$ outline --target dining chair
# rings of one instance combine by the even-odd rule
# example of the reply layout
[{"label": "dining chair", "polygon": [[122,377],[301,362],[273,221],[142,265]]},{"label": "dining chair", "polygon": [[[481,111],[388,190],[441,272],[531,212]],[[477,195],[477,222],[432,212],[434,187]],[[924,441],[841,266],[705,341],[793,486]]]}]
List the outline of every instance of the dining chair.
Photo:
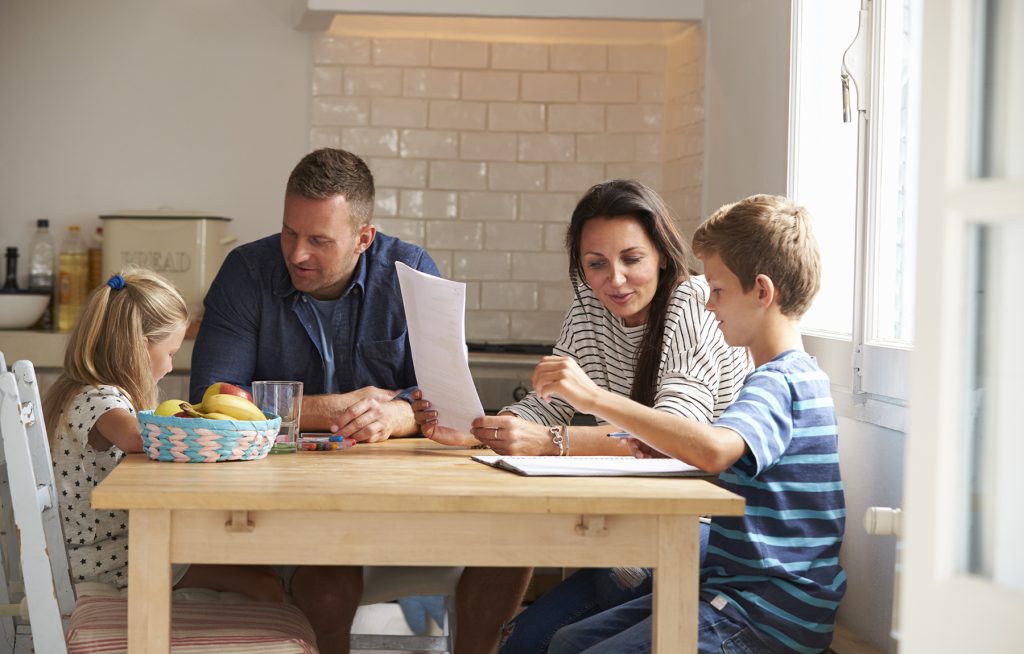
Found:
[{"label": "dining chair", "polygon": [[[0,440],[7,474],[0,486],[9,490],[9,496],[0,491],[0,500],[12,506],[16,530],[7,522],[4,530],[17,533],[11,543],[4,542],[3,557],[11,570],[19,559],[33,651],[54,654],[125,651],[127,647],[127,600],[114,588],[109,596],[75,597],[60,520],[53,471],[34,369],[30,361],[17,361],[9,372],[4,364],[0,371]],[[189,651],[316,654],[315,637],[307,619],[296,607],[281,603],[245,601],[206,601],[178,600],[172,601],[171,650]],[[13,639],[12,650],[21,652],[25,638]],[[0,605],[5,600],[0,590]]]}]

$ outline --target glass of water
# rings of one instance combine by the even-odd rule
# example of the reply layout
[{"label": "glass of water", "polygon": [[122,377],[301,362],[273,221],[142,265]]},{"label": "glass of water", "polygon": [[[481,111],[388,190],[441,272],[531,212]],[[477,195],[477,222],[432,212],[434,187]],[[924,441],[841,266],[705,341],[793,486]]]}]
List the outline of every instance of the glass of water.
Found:
[{"label": "glass of water", "polygon": [[296,451],[299,430],[303,388],[303,383],[298,381],[253,381],[253,402],[263,411],[281,416],[281,426],[275,443],[271,449],[271,453],[292,453]]}]

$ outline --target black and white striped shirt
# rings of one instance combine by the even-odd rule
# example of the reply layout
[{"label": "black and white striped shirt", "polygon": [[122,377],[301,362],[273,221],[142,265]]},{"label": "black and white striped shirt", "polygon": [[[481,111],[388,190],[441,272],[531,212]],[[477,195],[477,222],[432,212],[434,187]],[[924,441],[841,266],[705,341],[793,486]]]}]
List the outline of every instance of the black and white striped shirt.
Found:
[{"label": "black and white striped shirt", "polygon": [[[668,305],[657,390],[654,408],[707,423],[720,415],[734,400],[746,376],[754,369],[745,348],[734,348],[727,345],[712,313],[705,309],[709,288],[703,276],[695,276],[679,285]],[[583,287],[567,313],[553,354],[573,358],[598,386],[624,396],[629,396],[637,361],[637,352],[646,326],[626,327],[621,320],[606,309],[589,288]],[[532,392],[521,401],[503,409],[530,421],[547,425],[567,424],[574,413],[572,406],[557,396],[545,403]]]}]

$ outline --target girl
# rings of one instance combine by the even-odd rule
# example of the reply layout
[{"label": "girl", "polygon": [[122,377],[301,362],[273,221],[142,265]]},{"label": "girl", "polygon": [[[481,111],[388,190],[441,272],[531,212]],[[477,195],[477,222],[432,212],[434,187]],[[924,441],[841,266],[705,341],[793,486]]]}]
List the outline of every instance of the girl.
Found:
[{"label": "girl", "polygon": [[[127,515],[122,511],[92,510],[91,491],[106,476],[126,453],[143,452],[136,408],[156,406],[158,381],[172,370],[172,358],[181,345],[189,321],[186,305],[180,293],[159,275],[142,269],[116,274],[92,292],[68,341],[63,372],[45,396],[44,413],[50,439],[65,539],[74,581],[102,581],[123,588],[127,586]],[[210,565],[173,565],[172,584],[175,588],[194,587],[239,592],[257,600],[280,601],[284,591],[270,567]]]},{"label": "girl", "polygon": [[[662,199],[653,190],[634,180],[611,180],[592,187],[575,207],[566,236],[574,298],[552,356],[541,362],[572,361],[594,384],[643,406],[709,423],[731,404],[752,366],[745,349],[727,346],[713,315],[704,308],[710,293],[703,276],[690,276],[691,253]],[[427,401],[419,398],[413,405],[424,435],[440,442],[461,445],[480,442],[502,455],[631,455],[626,439],[607,438],[615,426],[568,426],[576,410],[557,395],[544,401],[533,392],[519,402],[503,409],[498,416],[479,417],[473,424],[472,438],[437,425],[437,417]],[[630,568],[613,570],[581,570],[541,598],[513,620],[501,654],[545,651],[556,629],[651,591],[650,572]]]}]

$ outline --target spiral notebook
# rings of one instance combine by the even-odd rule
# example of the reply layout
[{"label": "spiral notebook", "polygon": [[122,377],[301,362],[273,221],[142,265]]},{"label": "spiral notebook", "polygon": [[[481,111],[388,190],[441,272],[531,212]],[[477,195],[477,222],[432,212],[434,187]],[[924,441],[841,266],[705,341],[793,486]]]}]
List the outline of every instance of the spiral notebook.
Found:
[{"label": "spiral notebook", "polygon": [[634,476],[683,477],[709,477],[713,475],[676,459],[640,459],[629,457],[605,456],[569,456],[565,457],[543,456],[472,456],[474,460],[490,466],[528,476]]}]

